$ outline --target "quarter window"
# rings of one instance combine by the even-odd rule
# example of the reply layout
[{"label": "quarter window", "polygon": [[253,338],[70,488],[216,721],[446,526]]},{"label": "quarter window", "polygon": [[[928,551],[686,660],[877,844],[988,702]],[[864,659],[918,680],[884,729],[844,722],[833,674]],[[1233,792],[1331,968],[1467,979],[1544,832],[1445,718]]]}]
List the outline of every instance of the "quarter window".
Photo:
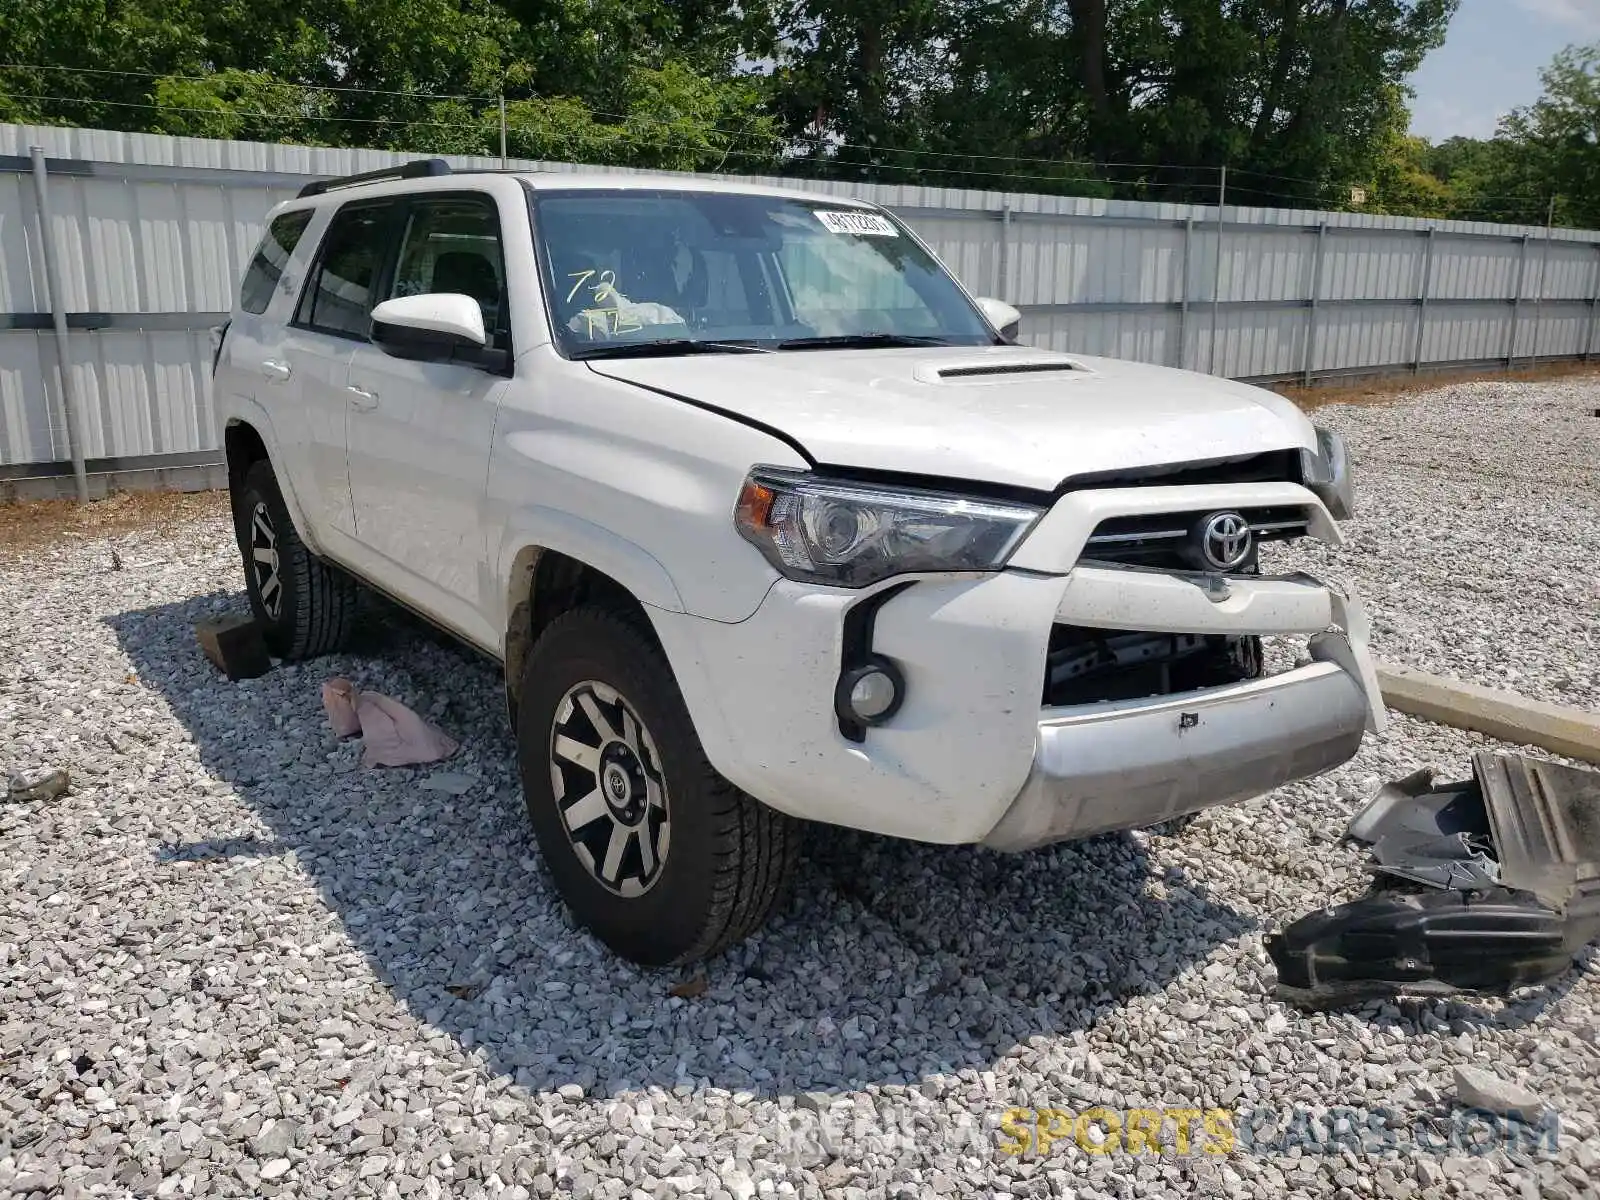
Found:
[{"label": "quarter window", "polygon": [[311,219],[314,210],[307,209],[283,214],[272,221],[246,272],[241,288],[240,305],[244,312],[258,315],[265,312],[278,286],[287,263]]},{"label": "quarter window", "polygon": [[391,205],[349,206],[337,212],[324,238],[321,257],[313,277],[302,296],[295,322],[327,333],[364,338],[369,337],[374,288],[386,251],[386,236],[389,230]]}]

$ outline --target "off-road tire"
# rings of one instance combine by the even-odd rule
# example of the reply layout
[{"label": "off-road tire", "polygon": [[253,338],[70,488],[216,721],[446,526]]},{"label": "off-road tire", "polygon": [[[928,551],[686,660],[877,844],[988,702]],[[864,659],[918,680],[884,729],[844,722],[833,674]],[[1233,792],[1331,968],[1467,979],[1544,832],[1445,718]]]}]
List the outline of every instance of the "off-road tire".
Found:
[{"label": "off-road tire", "polygon": [[[233,514],[251,608],[271,654],[292,662],[337,651],[345,644],[355,624],[360,595],[354,579],[310,553],[295,529],[270,462],[260,459],[249,466],[233,494]],[[276,573],[266,572],[257,557],[270,539]]]},{"label": "off-road tire", "polygon": [[[726,781],[709,765],[664,653],[635,622],[600,607],[580,607],[552,621],[529,654],[523,671],[517,729],[518,759],[529,816],[555,887],[576,919],[621,957],[649,967],[682,964],[709,957],[749,935],[765,922],[793,872],[801,843],[801,824],[759,803]],[[660,785],[664,823],[671,833],[652,879],[641,894],[625,895],[603,880],[604,867],[569,827],[557,794],[563,772],[577,771],[573,792],[582,792],[591,772],[597,795],[605,793],[602,772],[556,754],[557,733],[573,730],[574,696],[591,683],[601,687],[586,694],[590,702],[613,693],[618,707],[607,707],[606,721],[627,733],[646,748],[643,757],[649,778]],[[622,810],[614,808],[581,827],[604,846],[625,826],[612,818]],[[650,837],[648,807],[643,825],[633,826],[625,856],[636,865],[645,857],[641,844]],[[627,754],[583,716],[596,747]],[[578,808],[570,793],[564,811]]]}]

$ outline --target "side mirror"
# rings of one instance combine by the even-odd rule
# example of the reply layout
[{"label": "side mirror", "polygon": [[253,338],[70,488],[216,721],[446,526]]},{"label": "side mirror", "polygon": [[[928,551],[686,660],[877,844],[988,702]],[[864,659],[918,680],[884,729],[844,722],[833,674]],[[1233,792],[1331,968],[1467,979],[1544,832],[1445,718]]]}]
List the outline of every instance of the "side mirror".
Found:
[{"label": "side mirror", "polygon": [[372,312],[372,341],[386,352],[397,357],[428,360],[449,359],[458,350],[482,350],[488,343],[481,306],[472,297],[457,293],[428,293],[390,299],[377,305]]},{"label": "side mirror", "polygon": [[1013,306],[998,299],[987,297],[978,297],[976,303],[983,315],[1001,336],[1008,341],[1015,342],[1020,328],[1021,312]]}]

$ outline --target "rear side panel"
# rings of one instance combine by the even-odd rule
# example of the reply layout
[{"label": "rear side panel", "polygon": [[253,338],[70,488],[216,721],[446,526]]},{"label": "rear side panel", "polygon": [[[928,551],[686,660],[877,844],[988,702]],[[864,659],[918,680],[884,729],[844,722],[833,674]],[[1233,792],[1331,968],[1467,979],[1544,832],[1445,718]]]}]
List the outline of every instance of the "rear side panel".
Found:
[{"label": "rear side panel", "polygon": [[[317,533],[319,512],[308,470],[308,429],[299,391],[268,364],[287,363],[285,342],[292,313],[309,264],[327,226],[327,211],[289,204],[269,214],[269,224],[286,213],[309,210],[311,217],[288,257],[277,263],[275,279],[248,267],[218,355],[214,381],[215,401],[221,426],[241,421],[255,429],[265,444],[295,525],[312,549],[320,549]],[[245,305],[262,310],[249,312]]]}]

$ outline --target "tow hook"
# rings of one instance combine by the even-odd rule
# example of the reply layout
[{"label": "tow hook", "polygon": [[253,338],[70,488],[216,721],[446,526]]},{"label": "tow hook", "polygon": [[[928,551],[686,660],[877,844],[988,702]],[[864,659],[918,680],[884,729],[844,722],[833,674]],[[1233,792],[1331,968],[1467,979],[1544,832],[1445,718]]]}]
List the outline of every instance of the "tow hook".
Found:
[{"label": "tow hook", "polygon": [[1346,839],[1368,845],[1375,882],[1365,897],[1304,916],[1264,941],[1277,970],[1279,996],[1307,1008],[1330,1008],[1397,993],[1509,992],[1517,987],[1552,982],[1572,966],[1574,956],[1600,933],[1600,772],[1522,756],[1475,753],[1472,780],[1436,785],[1430,771],[1419,772],[1381,787],[1348,824]]}]

